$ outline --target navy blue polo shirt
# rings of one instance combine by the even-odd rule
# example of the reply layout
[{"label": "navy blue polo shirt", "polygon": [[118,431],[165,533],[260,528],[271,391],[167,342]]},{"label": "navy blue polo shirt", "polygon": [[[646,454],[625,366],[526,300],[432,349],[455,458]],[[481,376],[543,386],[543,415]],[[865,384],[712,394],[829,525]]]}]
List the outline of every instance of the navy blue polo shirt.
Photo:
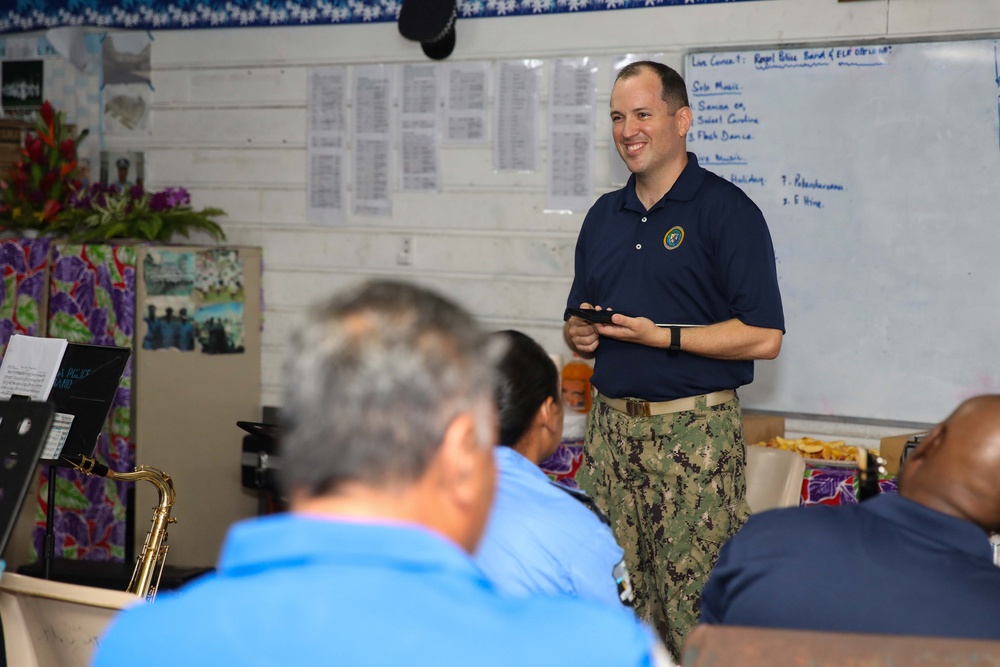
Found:
[{"label": "navy blue polo shirt", "polygon": [[[586,216],[577,242],[574,281],[566,304],[574,308],[585,302],[665,324],[707,325],[736,318],[748,325],[785,331],[772,242],[763,214],[750,198],[735,185],[699,166],[695,154],[688,152],[688,164],[665,196],[647,211],[635,193],[635,176],[620,190],[601,196]],[[605,396],[660,401],[738,387],[753,381],[753,361],[720,360],[602,337],[596,352],[593,383]]]},{"label": "navy blue polo shirt", "polygon": [[959,637],[1000,640],[1000,569],[993,564],[991,546],[986,532],[972,523],[938,512],[897,494],[883,494],[853,506],[816,506],[772,510],[751,516],[743,528],[722,547],[719,559],[702,595],[701,618],[702,623],[843,632]]}]

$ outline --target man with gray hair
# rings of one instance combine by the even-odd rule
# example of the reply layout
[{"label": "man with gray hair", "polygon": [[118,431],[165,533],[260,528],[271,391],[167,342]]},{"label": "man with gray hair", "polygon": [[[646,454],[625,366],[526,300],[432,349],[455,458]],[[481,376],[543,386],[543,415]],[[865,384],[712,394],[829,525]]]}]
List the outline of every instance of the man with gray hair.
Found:
[{"label": "man with gray hair", "polygon": [[[304,328],[292,343],[286,378],[282,470],[291,512],[241,522],[230,529],[216,573],[121,614],[101,641],[95,666],[133,665],[138,655],[146,665],[216,664],[265,665],[333,664],[359,666],[409,665],[546,666],[643,666],[665,664],[662,646],[626,612],[569,598],[506,599],[497,593],[470,559],[487,519],[495,485],[493,449],[497,434],[491,381],[498,352],[468,314],[450,302],[421,288],[390,282],[372,282],[346,292],[312,311]],[[574,640],[553,645],[553,638],[571,636]]]}]

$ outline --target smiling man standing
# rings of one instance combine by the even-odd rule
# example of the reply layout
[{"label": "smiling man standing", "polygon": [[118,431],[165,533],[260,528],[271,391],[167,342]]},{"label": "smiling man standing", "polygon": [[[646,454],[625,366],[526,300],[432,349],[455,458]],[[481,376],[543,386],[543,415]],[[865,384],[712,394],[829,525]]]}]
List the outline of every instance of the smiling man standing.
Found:
[{"label": "smiling man standing", "polygon": [[616,148],[633,175],[623,189],[602,196],[585,217],[576,248],[575,275],[567,306],[616,311],[611,323],[594,323],[566,312],[564,334],[568,345],[583,357],[596,359],[592,382],[599,393],[589,414],[586,438],[587,461],[577,479],[609,514],[618,542],[623,546],[636,590],[638,613],[652,622],[678,658],[685,638],[698,620],[701,588],[711,571],[721,544],[742,525],[749,513],[745,500],[745,454],[740,406],[734,390],[752,381],[754,359],[774,359],[780,351],[784,322],[770,234],[760,209],[738,187],[699,166],[696,156],[685,149],[693,118],[683,79],[676,71],[659,63],[644,61],[628,65],[619,72],[611,97],[611,117]]}]

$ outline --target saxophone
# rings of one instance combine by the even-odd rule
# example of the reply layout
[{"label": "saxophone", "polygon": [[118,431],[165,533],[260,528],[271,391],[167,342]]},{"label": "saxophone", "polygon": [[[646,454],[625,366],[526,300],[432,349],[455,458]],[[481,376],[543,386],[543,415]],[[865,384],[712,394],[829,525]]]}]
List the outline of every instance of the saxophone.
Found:
[{"label": "saxophone", "polygon": [[152,526],[146,536],[142,551],[136,562],[134,571],[126,592],[145,598],[149,602],[153,601],[158,587],[168,547],[167,542],[167,524],[177,522],[170,515],[176,496],[172,481],[169,475],[156,468],[148,466],[137,466],[134,472],[126,473],[114,471],[94,459],[81,455],[72,464],[74,468],[84,473],[124,482],[143,480],[151,482],[156,488],[158,495],[158,504],[153,515]]}]

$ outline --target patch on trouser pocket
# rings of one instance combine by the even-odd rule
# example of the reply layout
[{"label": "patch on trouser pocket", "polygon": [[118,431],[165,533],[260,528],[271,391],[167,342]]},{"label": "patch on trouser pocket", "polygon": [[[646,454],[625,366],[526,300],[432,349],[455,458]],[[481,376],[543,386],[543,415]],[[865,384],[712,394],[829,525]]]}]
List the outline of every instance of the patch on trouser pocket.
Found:
[{"label": "patch on trouser pocket", "polygon": [[633,608],[635,601],[635,594],[625,559],[623,558],[613,567],[613,575],[616,582],[619,598],[623,605]]}]

